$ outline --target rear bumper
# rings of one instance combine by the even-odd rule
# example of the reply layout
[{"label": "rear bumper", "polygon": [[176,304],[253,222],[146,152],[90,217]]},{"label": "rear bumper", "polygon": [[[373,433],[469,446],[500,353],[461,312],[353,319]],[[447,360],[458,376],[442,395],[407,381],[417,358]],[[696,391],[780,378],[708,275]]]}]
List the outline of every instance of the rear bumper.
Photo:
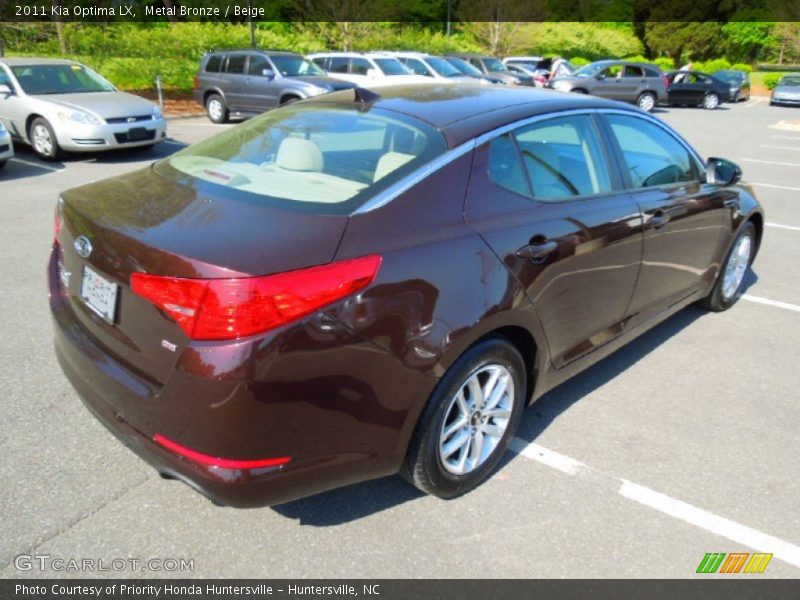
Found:
[{"label": "rear bumper", "polygon": [[[183,351],[192,358],[179,363],[163,383],[153,381],[124,364],[83,329],[59,283],[57,251],[53,253],[48,271],[56,354],[62,369],[86,406],[116,437],[164,476],[181,480],[216,503],[238,507],[274,505],[344,485],[395,473],[401,464],[419,412],[435,382],[406,368],[399,360],[341,329],[305,342],[300,339],[314,324],[302,322],[272,341],[247,342],[240,348],[223,347],[228,360],[233,353],[237,368],[223,372],[223,364],[214,360],[213,348],[206,347],[199,359],[189,347]],[[226,468],[199,463],[156,444],[156,434],[210,457],[239,460],[253,460],[288,456],[292,459],[284,465],[253,468]],[[303,348],[293,353],[286,343],[291,338]],[[196,365],[200,372],[192,372],[189,363]]]}]

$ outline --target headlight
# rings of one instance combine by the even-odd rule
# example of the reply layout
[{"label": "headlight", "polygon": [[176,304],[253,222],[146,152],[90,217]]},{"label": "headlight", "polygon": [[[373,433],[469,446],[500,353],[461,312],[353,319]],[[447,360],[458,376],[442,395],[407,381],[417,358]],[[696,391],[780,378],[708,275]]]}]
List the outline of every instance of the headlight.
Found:
[{"label": "headlight", "polygon": [[552,87],[557,90],[562,91],[568,91],[570,90],[570,86],[569,82],[563,81],[557,81],[552,84]]},{"label": "headlight", "polygon": [[318,86],[311,86],[308,90],[308,96],[314,96],[321,95],[327,93],[332,90],[329,88]]},{"label": "headlight", "polygon": [[0,132],[4,132],[6,129],[2,121],[0,121]]},{"label": "headlight", "polygon": [[151,112],[152,118],[153,120],[160,119],[163,115],[161,108],[158,106],[154,105]]},{"label": "headlight", "polygon": [[85,124],[99,124],[100,120],[94,115],[87,112],[79,111],[75,111],[73,112],[59,112],[58,117],[65,121],[70,121]]}]

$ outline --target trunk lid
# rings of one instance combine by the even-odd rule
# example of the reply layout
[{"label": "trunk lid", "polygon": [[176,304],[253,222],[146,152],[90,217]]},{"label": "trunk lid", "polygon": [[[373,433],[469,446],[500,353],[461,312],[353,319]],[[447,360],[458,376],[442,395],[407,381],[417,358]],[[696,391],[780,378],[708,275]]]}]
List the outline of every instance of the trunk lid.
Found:
[{"label": "trunk lid", "polygon": [[[298,211],[204,193],[189,183],[169,180],[148,169],[73,189],[63,194],[62,228],[59,237],[62,280],[77,320],[109,354],[124,366],[158,384],[163,383],[189,339],[175,322],[152,304],[130,291],[130,275],[136,271],[158,275],[194,278],[228,278],[264,275],[327,263],[332,260],[348,220],[347,215],[329,215]],[[109,322],[89,306],[82,296],[82,285],[87,268],[118,287],[113,322]],[[86,240],[92,249],[87,254]]]}]

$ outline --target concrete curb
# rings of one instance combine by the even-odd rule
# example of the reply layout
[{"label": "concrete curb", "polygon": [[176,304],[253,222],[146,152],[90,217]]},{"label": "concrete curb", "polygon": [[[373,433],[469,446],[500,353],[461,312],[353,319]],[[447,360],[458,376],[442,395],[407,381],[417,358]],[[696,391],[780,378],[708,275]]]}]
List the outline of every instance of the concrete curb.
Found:
[{"label": "concrete curb", "polygon": [[169,116],[165,116],[166,121],[178,120],[182,120],[195,118],[207,116],[205,112],[200,112],[198,113],[192,113],[177,115]]}]

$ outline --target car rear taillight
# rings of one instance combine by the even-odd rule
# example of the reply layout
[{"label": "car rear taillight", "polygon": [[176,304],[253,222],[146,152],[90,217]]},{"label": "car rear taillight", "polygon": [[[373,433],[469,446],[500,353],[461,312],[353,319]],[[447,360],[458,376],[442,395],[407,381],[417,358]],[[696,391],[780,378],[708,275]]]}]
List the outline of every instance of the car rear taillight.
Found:
[{"label": "car rear taillight", "polygon": [[195,91],[199,89],[199,77],[197,74],[194,78],[193,83],[193,88]]},{"label": "car rear taillight", "polygon": [[264,332],[300,318],[368,286],[376,276],[382,260],[380,256],[375,255],[304,269],[260,277],[228,279],[195,279],[167,277],[135,272],[131,277],[131,288],[134,293],[148,300],[171,316],[190,338],[198,340],[216,340],[233,339]]},{"label": "car rear taillight", "polygon": [[663,84],[665,89],[669,88],[670,82],[668,75],[664,74],[666,75],[663,75]]}]

